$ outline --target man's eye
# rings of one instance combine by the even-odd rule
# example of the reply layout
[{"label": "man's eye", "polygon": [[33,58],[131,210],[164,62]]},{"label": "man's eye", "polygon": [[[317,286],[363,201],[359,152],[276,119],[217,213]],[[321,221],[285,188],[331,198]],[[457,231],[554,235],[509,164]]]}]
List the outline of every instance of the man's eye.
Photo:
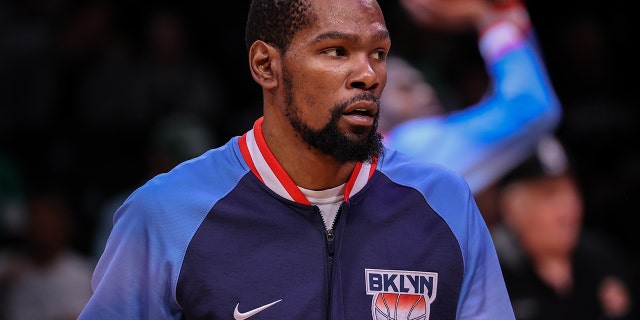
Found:
[{"label": "man's eye", "polygon": [[324,51],[325,54],[331,56],[346,56],[346,50],[345,50],[341,48],[332,48]]},{"label": "man's eye", "polygon": [[386,51],[380,50],[381,51],[377,51],[372,54],[373,58],[380,60],[385,60],[387,54]]}]

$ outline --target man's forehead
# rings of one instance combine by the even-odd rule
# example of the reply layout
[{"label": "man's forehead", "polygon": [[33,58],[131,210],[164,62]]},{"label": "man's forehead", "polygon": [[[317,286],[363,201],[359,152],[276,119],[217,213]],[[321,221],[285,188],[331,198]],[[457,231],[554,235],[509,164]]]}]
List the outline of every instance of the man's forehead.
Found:
[{"label": "man's forehead", "polygon": [[377,1],[373,0],[310,0],[311,5],[321,21],[327,21],[331,23],[343,23],[350,20],[356,20],[356,16],[353,14],[362,14],[374,18],[382,18],[382,13]]},{"label": "man's forehead", "polygon": [[383,40],[389,37],[385,22],[381,11],[376,1],[366,0],[312,0],[314,17],[313,22],[309,27],[309,33],[316,34],[319,39],[324,38],[348,38],[350,33],[354,37],[360,37],[366,33],[370,33],[374,40]]}]

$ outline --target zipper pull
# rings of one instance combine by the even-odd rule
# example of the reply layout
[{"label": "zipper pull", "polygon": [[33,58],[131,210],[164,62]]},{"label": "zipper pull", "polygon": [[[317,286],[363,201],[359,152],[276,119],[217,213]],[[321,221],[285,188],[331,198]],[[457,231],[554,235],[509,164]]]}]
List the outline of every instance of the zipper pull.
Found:
[{"label": "zipper pull", "polygon": [[333,242],[334,238],[334,230],[332,229],[328,229],[326,233],[327,241],[332,242]]}]

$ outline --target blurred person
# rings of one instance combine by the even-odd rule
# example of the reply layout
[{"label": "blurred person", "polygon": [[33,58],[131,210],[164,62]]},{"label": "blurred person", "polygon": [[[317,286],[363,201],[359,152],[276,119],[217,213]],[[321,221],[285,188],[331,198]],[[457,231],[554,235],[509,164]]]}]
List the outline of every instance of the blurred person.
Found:
[{"label": "blurred person", "polygon": [[197,115],[207,122],[225,122],[218,117],[225,102],[225,92],[222,88],[222,81],[212,67],[205,64],[195,53],[192,46],[187,20],[170,8],[165,8],[160,5],[152,13],[146,23],[145,42],[141,64],[141,69],[143,80],[144,102],[151,116],[158,119],[164,115],[176,113],[188,113]]},{"label": "blurred person", "polygon": [[380,130],[385,133],[385,144],[418,159],[443,165],[460,173],[468,182],[488,225],[492,226],[497,220],[494,183],[505,173],[525,158],[540,137],[556,128],[561,120],[561,106],[548,76],[526,8],[519,1],[471,0],[402,0],[401,5],[418,26],[457,32],[474,28],[478,36],[478,49],[483,59],[491,82],[488,90],[480,101],[463,109],[449,112],[441,102],[435,89],[426,81],[423,73],[402,56],[390,56],[387,63],[388,73],[387,85],[381,99]]},{"label": "blurred person", "polygon": [[[221,120],[219,116],[224,94],[217,73],[199,58],[190,37],[193,33],[188,28],[189,20],[169,4],[163,3],[154,4],[145,9],[140,21],[140,32],[125,32],[116,28],[122,21],[117,19],[118,5],[100,2],[93,5],[87,4],[84,16],[91,17],[92,12],[102,12],[101,17],[113,30],[104,35],[105,39],[100,55],[83,69],[79,77],[74,96],[82,126],[91,138],[76,141],[80,149],[93,152],[82,152],[83,161],[94,163],[93,167],[76,166],[80,177],[96,177],[87,181],[87,202],[103,198],[114,190],[104,190],[105,185],[116,185],[118,189],[136,182],[135,175],[145,168],[144,158],[145,152],[139,145],[146,142],[143,138],[157,122],[172,114],[190,114],[211,125],[213,130],[220,131],[214,123]],[[72,26],[84,26],[78,23]]]},{"label": "blurred person", "polygon": [[0,134],[4,137],[26,136],[33,131],[42,132],[53,126],[59,85],[57,80],[56,51],[55,42],[56,30],[54,26],[66,8],[65,1],[34,0],[32,1],[1,1],[0,6]]},{"label": "blurred person", "polygon": [[1,319],[12,320],[75,320],[91,295],[90,280],[93,266],[88,259],[76,251],[72,245],[72,240],[74,224],[73,217],[66,195],[56,190],[31,191],[27,199],[26,219],[22,242],[14,247],[3,250],[0,254],[0,309]]},{"label": "blurred person", "polygon": [[69,78],[70,102],[75,104],[79,123],[86,132],[100,137],[95,133],[115,131],[123,135],[127,132],[136,132],[145,128],[153,113],[147,110],[146,99],[140,67],[135,58],[135,47],[118,26],[118,12],[113,2],[98,1],[85,3],[80,6],[65,27],[60,41],[64,50],[64,56],[69,65],[68,70],[74,70],[71,64],[82,66]]},{"label": "blurred person", "polygon": [[386,58],[392,43],[380,6],[375,0],[253,0],[250,5],[245,36],[250,74],[262,90],[263,115],[255,120],[252,130],[156,176],[131,193],[115,213],[113,227],[92,278],[93,295],[78,319],[246,319],[250,317],[265,319],[388,319],[402,315],[427,319],[514,319],[490,233],[463,178],[448,168],[423,163],[383,146],[377,127],[378,103],[386,81]]},{"label": "blurred person", "polygon": [[637,281],[632,274],[631,265],[625,252],[601,232],[583,226],[583,204],[582,197],[567,154],[560,142],[553,135],[540,139],[535,153],[505,176],[499,183],[499,203],[504,222],[493,230],[493,235],[516,316],[520,320],[571,320],[638,319],[637,304]]},{"label": "blurred person", "polygon": [[0,149],[0,249],[13,243],[18,236],[24,222],[24,209],[25,203],[24,176],[21,167],[15,159],[13,155]]}]

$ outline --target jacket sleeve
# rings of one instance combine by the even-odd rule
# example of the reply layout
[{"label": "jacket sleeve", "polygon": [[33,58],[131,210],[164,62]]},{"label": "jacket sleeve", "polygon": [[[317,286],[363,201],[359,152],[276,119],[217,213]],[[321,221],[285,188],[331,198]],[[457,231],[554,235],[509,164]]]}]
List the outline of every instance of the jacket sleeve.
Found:
[{"label": "jacket sleeve", "polygon": [[495,181],[525,158],[533,149],[537,140],[542,136],[556,129],[561,117],[561,106],[550,81],[537,45],[535,35],[532,29],[523,31],[506,21],[494,25],[481,34],[479,40],[479,50],[484,60],[491,81],[490,88],[482,99],[476,104],[440,117],[431,117],[410,121],[400,125],[389,132],[392,148],[424,161],[437,163],[453,169],[465,178],[474,193]]},{"label": "jacket sleeve", "polygon": [[104,251],[95,269],[92,280],[93,294],[78,319],[104,320],[111,319],[180,319],[178,306],[172,294],[177,265],[171,257],[176,250],[167,248],[168,243],[162,235],[163,231],[156,228],[169,225],[156,222],[163,217],[161,205],[147,191],[139,189],[131,195],[115,213],[113,227]]},{"label": "jacket sleeve", "polygon": [[231,191],[249,168],[239,161],[240,152],[237,146],[237,138],[233,138],[226,145],[211,150],[196,158],[181,163],[167,173],[157,175],[133,192],[115,212],[111,232],[93,274],[92,283],[93,294],[78,319],[83,320],[141,319],[165,320],[183,318],[183,312],[176,293],[186,251],[196,231],[219,199]]},{"label": "jacket sleeve", "polygon": [[514,314],[494,244],[486,224],[465,181],[459,176],[452,175],[450,179],[441,179],[436,183],[431,185],[426,192],[430,204],[435,211],[439,213],[449,226],[457,239],[464,263],[463,278],[457,306],[457,319],[462,320],[492,320],[496,319],[505,320],[515,319]]},{"label": "jacket sleeve", "polygon": [[495,25],[482,33],[479,42],[479,48],[491,79],[490,88],[485,98],[476,105],[453,115],[447,120],[453,123],[464,123],[469,137],[476,139],[472,145],[472,162],[466,165],[461,173],[466,178],[474,192],[483,188],[500,177],[530,154],[540,137],[555,130],[561,120],[561,106],[547,73],[536,39],[533,29],[521,30],[506,22]]}]

